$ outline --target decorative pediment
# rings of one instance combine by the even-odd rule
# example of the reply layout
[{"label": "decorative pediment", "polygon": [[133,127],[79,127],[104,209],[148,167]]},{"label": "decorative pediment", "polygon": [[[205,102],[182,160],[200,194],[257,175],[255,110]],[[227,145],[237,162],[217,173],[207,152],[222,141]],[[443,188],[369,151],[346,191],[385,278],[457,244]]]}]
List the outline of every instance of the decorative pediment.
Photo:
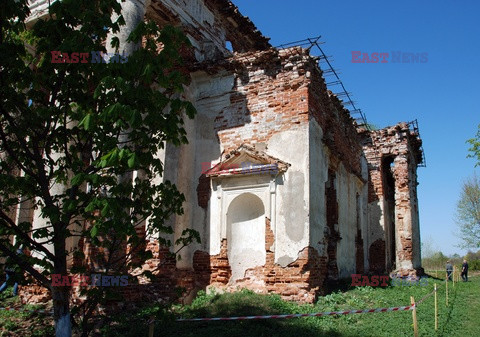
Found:
[{"label": "decorative pediment", "polygon": [[252,147],[245,145],[241,145],[240,147],[226,155],[226,159],[222,161],[213,167],[204,172],[207,177],[230,176],[260,174],[269,174],[274,175],[285,172],[291,164],[289,164],[269,155],[262,151],[259,151]]}]

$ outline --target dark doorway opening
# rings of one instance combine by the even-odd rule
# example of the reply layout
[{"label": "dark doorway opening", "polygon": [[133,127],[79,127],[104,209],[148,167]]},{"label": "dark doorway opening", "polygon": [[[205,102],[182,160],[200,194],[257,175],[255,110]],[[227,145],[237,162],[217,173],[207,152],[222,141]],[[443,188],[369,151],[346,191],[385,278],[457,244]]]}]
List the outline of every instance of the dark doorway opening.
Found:
[{"label": "dark doorway opening", "polygon": [[386,270],[390,270],[395,269],[396,256],[395,223],[395,188],[394,165],[394,161],[395,157],[391,156],[387,156],[382,159],[383,192],[385,200],[385,204],[384,215],[385,219],[386,255]]}]

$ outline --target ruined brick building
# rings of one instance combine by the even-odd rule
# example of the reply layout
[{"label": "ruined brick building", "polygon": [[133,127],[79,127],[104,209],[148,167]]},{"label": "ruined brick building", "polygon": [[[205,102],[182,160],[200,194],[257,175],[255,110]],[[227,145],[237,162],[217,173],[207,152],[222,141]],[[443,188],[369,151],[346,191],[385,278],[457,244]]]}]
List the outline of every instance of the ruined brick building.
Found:
[{"label": "ruined brick building", "polygon": [[[170,24],[181,27],[192,42],[196,59],[191,68],[191,82],[186,92],[187,98],[194,103],[198,112],[195,119],[186,121],[189,144],[178,147],[167,145],[160,157],[165,163],[165,179],[174,182],[186,197],[183,215],[171,220],[177,237],[186,227],[200,231],[202,242],[183,249],[180,260],[166,264],[159,276],[161,287],[183,286],[190,290],[210,286],[233,289],[247,287],[258,291],[279,293],[285,298],[311,302],[324,288],[327,281],[350,277],[352,273],[383,272],[395,270],[400,273],[412,273],[421,268],[416,168],[422,161],[421,140],[413,123],[401,123],[384,129],[372,131],[356,123],[340,99],[328,90],[317,59],[302,47],[274,49],[249,19],[241,15],[235,5],[225,0],[152,0],[135,2],[132,22],[127,21],[126,31],[137,19],[152,18],[160,25]],[[150,237],[148,247],[155,255],[144,268],[152,268],[160,263],[164,255],[155,238]],[[32,1],[33,18],[44,15],[48,1]]]}]

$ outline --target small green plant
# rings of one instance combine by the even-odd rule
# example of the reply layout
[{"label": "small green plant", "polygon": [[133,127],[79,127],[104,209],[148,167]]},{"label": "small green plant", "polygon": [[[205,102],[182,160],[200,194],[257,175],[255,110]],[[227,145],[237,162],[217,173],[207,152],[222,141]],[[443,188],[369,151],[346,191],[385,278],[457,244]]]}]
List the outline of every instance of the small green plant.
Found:
[{"label": "small green plant", "polygon": [[[127,337],[146,336],[148,332],[148,322],[153,316],[156,321],[154,327],[154,336],[211,337],[277,336],[282,337],[314,337],[367,336],[372,337],[409,336],[413,334],[411,312],[407,311],[284,319],[267,319],[239,321],[175,322],[177,318],[191,318],[306,313],[360,309],[384,308],[410,305],[410,295],[418,301],[433,291],[433,281],[426,286],[418,287],[356,287],[344,292],[338,291],[319,298],[315,305],[283,301],[279,295],[266,295],[247,290],[241,290],[235,293],[200,292],[190,305],[167,306],[156,303],[123,311],[99,323],[101,327],[95,331],[95,336],[111,337],[118,336]],[[478,336],[477,316],[480,316],[480,289],[478,285],[479,278],[473,274],[469,283],[457,283],[455,288],[449,288],[449,307],[445,306],[445,289],[444,282],[437,280],[439,309],[439,330],[436,334],[433,327],[433,297],[428,298],[416,308],[421,336]],[[21,331],[20,336],[53,336],[52,327],[38,327],[28,330],[24,326],[39,316],[14,312],[0,312],[0,335],[10,336],[10,331]],[[0,300],[0,305],[13,299]]]}]

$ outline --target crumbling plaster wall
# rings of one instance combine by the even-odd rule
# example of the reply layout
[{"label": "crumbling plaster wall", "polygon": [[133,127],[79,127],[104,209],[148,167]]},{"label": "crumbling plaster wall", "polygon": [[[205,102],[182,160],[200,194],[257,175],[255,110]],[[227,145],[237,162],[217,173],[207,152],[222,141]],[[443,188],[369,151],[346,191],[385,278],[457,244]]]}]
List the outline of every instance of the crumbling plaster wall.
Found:
[{"label": "crumbling plaster wall", "polygon": [[309,180],[308,170],[309,164],[308,149],[308,124],[303,124],[301,128],[299,127],[292,130],[287,130],[273,136],[268,143],[268,147],[274,157],[280,158],[284,161],[292,164],[283,176],[277,177],[277,188],[276,223],[272,226],[275,236],[275,262],[284,267],[297,259],[299,252],[310,245],[309,234],[310,229],[309,222],[310,205],[308,201],[310,197]]},{"label": "crumbling plaster wall", "polygon": [[[307,80],[301,69],[285,72],[282,67],[289,62],[289,56],[285,54],[279,56],[275,51],[261,52],[257,55],[250,54],[238,56],[232,60],[240,70],[234,74],[225,70],[212,75],[200,71],[194,74],[191,89],[198,113],[195,120],[195,163],[191,168],[177,165],[178,175],[200,177],[202,172],[202,163],[210,163],[214,165],[223,159],[221,154],[229,152],[242,144],[247,144],[263,148],[266,153],[293,164],[285,174],[274,179],[277,213],[271,215],[279,226],[271,226],[276,238],[275,242],[276,262],[285,266],[297,259],[299,252],[309,245],[308,223],[308,201],[309,196],[308,157],[308,132],[306,94]],[[218,181],[213,185],[212,196],[206,209],[190,202],[182,218],[186,218],[188,213],[192,213],[190,225],[202,234],[203,243],[183,250],[182,261],[192,261],[192,252],[198,249],[208,251],[210,255],[220,254],[222,240],[226,238],[224,226],[219,210],[226,210],[219,194],[223,187],[231,188],[231,184],[240,186],[249,184],[234,179],[226,178],[226,182]],[[182,190],[186,195],[188,200],[196,200],[195,190],[191,187]],[[262,198],[269,209],[272,201]],[[267,176],[262,175],[261,180]]]},{"label": "crumbling plaster wall", "polygon": [[[367,162],[360,144],[355,124],[348,111],[344,109],[337,97],[327,90],[321,71],[313,61],[307,71],[311,81],[309,87],[310,145],[309,150],[311,158],[309,170],[311,178],[310,188],[311,192],[311,243],[316,247],[329,255],[329,278],[334,279],[348,276],[352,273],[357,272],[357,268],[364,270],[368,269],[367,230],[367,191],[368,171]],[[357,264],[357,254],[361,255]],[[334,212],[333,217],[327,212]],[[357,248],[358,243],[363,244]],[[328,193],[333,193],[329,198]],[[332,202],[337,204],[332,207]],[[330,200],[334,196],[335,200]]]},{"label": "crumbling plaster wall", "polygon": [[194,49],[195,59],[200,62],[220,60],[226,56],[231,55],[231,51],[227,48],[227,41],[231,43],[233,50],[239,52],[245,52],[251,50],[262,50],[270,47],[268,39],[262,35],[251,21],[240,13],[237,7],[229,1],[219,0],[151,0],[151,4],[147,12],[146,18],[155,20],[160,25],[168,24],[180,26],[191,42]]},{"label": "crumbling plaster wall", "polygon": [[[342,239],[337,243],[336,262],[338,271],[337,278],[347,277],[356,271],[356,238],[359,228],[362,241],[367,241],[367,187],[366,182],[368,172],[365,158],[361,158],[361,166],[362,178],[348,171],[343,163],[338,161],[323,141],[324,133],[316,121],[312,119],[310,123],[310,141],[309,145],[310,161],[309,171],[310,177],[310,236],[311,246],[326,255],[328,242],[333,236],[327,227],[326,210],[327,205],[325,185],[328,179],[329,165],[335,167],[336,178],[333,183],[336,191],[336,198],[338,205],[338,222],[335,227]],[[362,248],[362,265],[368,270],[368,252],[365,244]],[[361,156],[361,152],[356,155]]]},{"label": "crumbling plaster wall", "polygon": [[420,232],[419,228],[418,203],[416,191],[417,182],[416,169],[416,163],[414,157],[410,154],[399,155],[395,160],[395,167],[394,171],[395,181],[396,208],[395,209],[396,231],[396,244],[397,252],[396,261],[397,269],[402,270],[409,270],[421,268]]},{"label": "crumbling plaster wall", "polygon": [[[370,182],[369,189],[369,235],[371,244],[370,251],[384,250],[383,260],[374,261],[372,256],[371,263],[377,266],[381,262],[385,263],[384,269],[388,269],[388,245],[395,243],[395,269],[403,273],[410,272],[421,267],[419,222],[417,192],[417,179],[416,170],[421,157],[421,141],[416,133],[410,128],[408,123],[400,123],[394,126],[375,131],[364,133],[364,148],[369,165]],[[386,197],[388,188],[393,189],[394,197],[394,207],[389,206]],[[389,169],[393,178],[392,186],[386,186],[387,180],[385,176]],[[390,220],[394,223],[394,237],[388,240]],[[376,256],[382,257],[379,251]],[[384,158],[392,158],[388,161]]]},{"label": "crumbling plaster wall", "polygon": [[161,25],[170,24],[181,26],[184,31],[191,42],[195,52],[195,58],[199,61],[215,58],[215,54],[223,55],[229,51],[225,47],[226,36],[225,38],[225,31],[222,27],[218,25],[218,20],[213,12],[205,6],[204,1],[200,0],[179,1],[173,0],[165,0],[159,1],[153,0],[145,17],[153,19]]},{"label": "crumbling plaster wall", "polygon": [[[248,17],[243,16],[232,2],[223,0],[147,0],[143,1],[133,0],[126,0],[123,4],[124,8],[133,8],[139,5],[147,5],[145,18],[153,20],[161,26],[170,25],[181,27],[191,42],[194,49],[195,59],[200,62],[218,60],[232,53],[227,47],[227,41],[231,43],[234,51],[243,52],[254,50],[263,50],[271,47],[268,41],[255,26]],[[56,0],[30,0],[29,5],[31,12],[27,25],[31,26],[39,19],[48,16],[48,6]]]},{"label": "crumbling plaster wall", "polygon": [[[289,223],[278,229],[281,233],[275,242],[277,253],[277,262],[286,265],[296,259],[300,250],[309,245],[308,226],[308,195],[309,191],[308,162],[308,134],[306,92],[308,80],[300,65],[295,70],[284,71],[283,66],[299,56],[292,56],[272,50],[267,52],[241,54],[230,61],[236,66],[234,74],[226,69],[211,74],[207,71],[198,71],[192,74],[192,81],[187,93],[195,103],[198,113],[195,119],[186,124],[189,139],[189,144],[173,150],[172,162],[166,170],[176,175],[169,180],[176,183],[189,201],[196,200],[198,179],[201,175],[206,163],[217,164],[222,158],[222,153],[227,153],[244,143],[263,148],[269,154],[285,161],[294,163],[284,176],[276,178],[277,194],[278,223]],[[199,231],[202,236],[202,244],[189,246],[181,251],[182,257],[178,266],[182,268],[192,267],[193,254],[197,249],[206,250],[212,255],[219,254],[221,247],[221,240],[225,238],[221,229],[222,221],[218,214],[218,209],[224,209],[219,198],[212,194],[208,208],[203,208],[192,202],[184,203],[184,215],[177,217],[175,226],[179,232],[188,226]],[[297,197],[303,195],[302,199]]]},{"label": "crumbling plaster wall", "polygon": [[[329,167],[336,172],[335,186],[338,206],[338,222],[335,226],[340,238],[333,263],[338,266],[339,271],[336,277],[346,277],[356,271],[357,241],[368,242],[366,214],[367,199],[367,166],[359,142],[355,143],[357,134],[350,117],[335,97],[329,96],[313,59],[301,47],[282,51],[271,50],[254,53],[237,54],[224,69],[212,74],[210,70],[194,72],[191,90],[198,112],[194,129],[196,147],[193,169],[177,165],[177,170],[187,171],[178,175],[200,177],[202,172],[202,163],[210,162],[214,165],[223,159],[220,153],[228,153],[242,144],[260,147],[270,155],[292,164],[285,174],[274,178],[274,199],[259,195],[268,209],[266,216],[272,219],[271,229],[274,234],[275,263],[285,267],[297,259],[300,251],[309,246],[315,249],[321,256],[325,256],[327,244],[325,184]],[[224,200],[225,189],[241,188],[250,184],[234,177],[212,182],[212,192],[207,209],[190,203],[185,209],[184,219],[196,219],[184,221],[202,234],[203,244],[190,246],[182,251],[183,268],[193,265],[193,253],[198,250],[206,251],[213,256],[220,254],[227,232],[225,219],[221,216],[233,199]],[[361,246],[363,267],[368,268],[368,245]],[[182,190],[190,201],[194,191],[193,186],[189,185],[188,191]],[[323,132],[319,120],[328,131]],[[275,209],[271,211],[270,206],[274,201]],[[348,144],[335,144],[340,140]],[[229,69],[233,63],[234,73]],[[338,160],[347,156],[349,160]]]},{"label": "crumbling plaster wall", "polygon": [[[302,68],[304,64],[303,55],[270,50],[265,52],[239,54],[222,68],[208,69],[194,73],[190,91],[198,111],[194,133],[196,138],[195,163],[192,170],[181,165],[176,168],[192,173],[194,183],[202,175],[203,163],[209,162],[213,165],[224,159],[226,154],[244,144],[253,146],[269,155],[291,164],[286,173],[273,177],[265,173],[257,176],[218,178],[212,179],[210,195],[206,208],[190,202],[182,219],[190,212],[190,225],[201,233],[202,245],[192,245],[183,251],[183,267],[192,266],[205,283],[222,284],[233,283],[251,287],[256,285],[265,290],[278,292],[285,296],[298,296],[298,285],[303,283],[302,300],[313,300],[323,281],[320,271],[326,267],[324,259],[310,247],[309,219],[309,132],[307,96],[308,75]],[[265,246],[267,261],[263,264],[245,271],[246,278],[239,279],[229,261],[229,248],[236,243],[230,242],[227,211],[234,200],[246,193],[255,194],[263,203],[268,226],[264,235],[270,243]],[[195,200],[190,187],[186,194],[187,200]],[[299,277],[299,270],[304,271],[296,284],[295,277]],[[316,270],[311,276],[309,269],[315,266]],[[286,71],[285,65],[291,63]]]},{"label": "crumbling plaster wall", "polygon": [[339,209],[339,231],[342,239],[339,241],[337,249],[337,261],[339,273],[339,278],[347,278],[352,274],[356,273],[356,237],[358,228],[363,229],[365,220],[361,207],[360,196],[363,195],[362,191],[364,186],[364,182],[360,181],[357,177],[347,172],[343,164],[340,164],[337,173],[337,193]]},{"label": "crumbling plaster wall", "polygon": [[[253,285],[296,299],[311,301],[322,287],[327,273],[333,278],[346,277],[360,270],[368,270],[372,255],[385,257],[385,228],[389,216],[395,219],[396,265],[407,270],[420,265],[418,210],[416,195],[416,175],[417,145],[402,125],[367,135],[376,140],[362,149],[355,123],[339,99],[328,90],[315,60],[304,49],[297,47],[281,50],[275,50],[249,20],[241,15],[232,3],[219,0],[151,0],[145,17],[154,19],[160,25],[171,24],[182,27],[194,46],[194,65],[190,64],[191,84],[186,88],[185,97],[194,103],[198,112],[194,120],[184,119],[189,143],[178,148],[169,144],[157,155],[165,162],[165,173],[161,180],[170,180],[185,194],[184,215],[169,219],[176,232],[169,237],[173,242],[185,228],[195,228],[201,235],[202,242],[182,249],[180,261],[169,260],[162,279],[167,288],[179,283],[190,289],[212,283]],[[266,226],[253,235],[266,237],[264,251],[256,243],[254,261],[246,267],[230,266],[236,245],[230,241],[236,236],[229,227],[228,212],[230,206],[247,192],[262,202]],[[224,155],[246,143],[292,165],[286,172],[275,177],[265,174],[257,176],[211,179],[204,176],[205,163],[215,164],[226,159]],[[371,168],[382,166],[377,157],[378,150],[384,155],[395,155],[394,168],[396,204],[395,211],[388,210],[384,198],[382,172]],[[155,257],[146,265],[152,269],[168,257],[154,238],[148,238]],[[231,41],[235,54],[227,50],[227,41]],[[332,204],[327,204],[327,194],[334,199]],[[255,221],[261,219],[260,210]]]},{"label": "crumbling plaster wall", "polygon": [[323,131],[316,121],[310,121],[309,126],[309,153],[310,161],[309,165],[310,185],[309,184],[310,192],[310,238],[311,246],[317,250],[322,255],[326,256],[328,243],[325,235],[327,231],[326,222],[326,209],[325,184],[328,179],[329,154],[323,142]]}]

